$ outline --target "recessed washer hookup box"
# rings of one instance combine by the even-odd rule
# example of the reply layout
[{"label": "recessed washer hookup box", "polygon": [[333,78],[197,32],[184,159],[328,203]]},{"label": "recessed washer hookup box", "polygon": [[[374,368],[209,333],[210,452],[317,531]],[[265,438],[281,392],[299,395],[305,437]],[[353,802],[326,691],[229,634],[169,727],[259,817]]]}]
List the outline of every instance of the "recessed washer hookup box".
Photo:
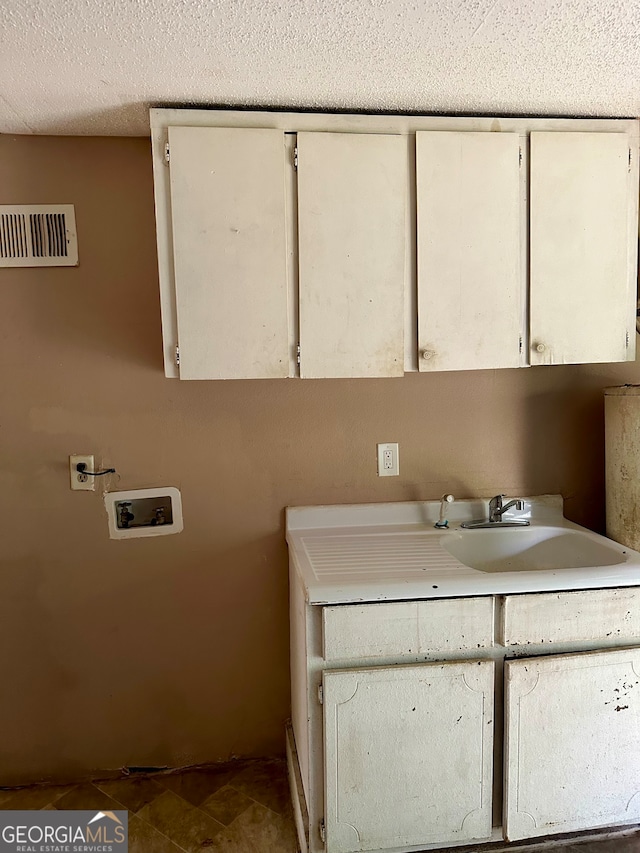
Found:
[{"label": "recessed washer hookup box", "polygon": [[104,497],[109,523],[109,534],[111,539],[120,539],[166,535],[181,532],[183,528],[182,506],[180,491],[174,487],[162,487],[158,488],[106,493]]}]

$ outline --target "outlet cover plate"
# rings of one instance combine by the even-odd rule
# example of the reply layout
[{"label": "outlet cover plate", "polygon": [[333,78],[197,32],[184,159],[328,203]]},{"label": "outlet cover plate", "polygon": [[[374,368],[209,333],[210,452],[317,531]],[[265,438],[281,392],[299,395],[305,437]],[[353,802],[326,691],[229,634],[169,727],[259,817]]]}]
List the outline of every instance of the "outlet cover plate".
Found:
[{"label": "outlet cover plate", "polygon": [[377,446],[377,464],[378,476],[399,476],[399,447],[398,443],[379,443]]},{"label": "outlet cover plate", "polygon": [[78,472],[76,467],[78,463],[85,463],[87,471],[96,471],[94,467],[94,455],[71,455],[69,458],[70,482],[70,488],[73,490],[82,490],[95,491],[95,477],[81,474]]}]

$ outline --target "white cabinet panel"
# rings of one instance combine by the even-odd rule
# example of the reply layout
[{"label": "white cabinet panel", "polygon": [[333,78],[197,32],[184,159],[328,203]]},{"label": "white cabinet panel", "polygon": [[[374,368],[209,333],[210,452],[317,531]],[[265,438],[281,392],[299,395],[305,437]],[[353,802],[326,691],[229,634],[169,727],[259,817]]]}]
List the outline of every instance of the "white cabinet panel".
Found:
[{"label": "white cabinet panel", "polygon": [[640,650],[634,649],[532,658],[505,662],[506,754],[505,806],[504,811],[506,837],[510,840],[567,832],[640,820]]},{"label": "white cabinet panel", "polygon": [[251,378],[282,378],[290,375],[287,309],[287,278],[285,213],[285,162],[284,133],[278,130],[260,129],[169,127],[171,196],[178,337],[180,352],[180,379]]},{"label": "white cabinet panel", "polygon": [[459,663],[433,664],[360,670],[323,672],[324,700],[326,815],[326,853],[345,853],[489,838],[491,834],[492,791],[493,690],[494,664],[490,660]]},{"label": "white cabinet panel", "polygon": [[494,615],[494,598],[488,596],[484,597],[431,601],[413,601],[376,604],[331,606],[323,608],[323,637],[324,659],[328,661],[378,659],[402,656],[468,651],[491,647],[493,643]]},{"label": "white cabinet panel", "polygon": [[400,376],[404,371],[404,301],[405,215],[408,165],[407,142],[404,137],[369,134],[298,133],[299,304],[300,316],[301,376],[308,378],[333,377]]},{"label": "white cabinet panel", "polygon": [[636,219],[637,187],[630,193],[629,139],[626,134],[595,133],[531,132],[530,245],[530,358],[532,364],[549,364],[622,361],[634,358],[635,338],[635,293],[634,256],[637,234],[629,233],[629,223]]},{"label": "white cabinet panel", "polygon": [[521,363],[520,341],[523,323],[522,303],[525,284],[521,264],[521,243],[519,137],[517,133],[416,132],[417,183],[417,229],[419,370],[424,371],[516,367]]},{"label": "white cabinet panel", "polygon": [[502,625],[502,643],[507,646],[525,646],[530,644],[598,642],[619,646],[640,641],[640,588],[623,588],[585,591],[506,596],[504,601]]}]

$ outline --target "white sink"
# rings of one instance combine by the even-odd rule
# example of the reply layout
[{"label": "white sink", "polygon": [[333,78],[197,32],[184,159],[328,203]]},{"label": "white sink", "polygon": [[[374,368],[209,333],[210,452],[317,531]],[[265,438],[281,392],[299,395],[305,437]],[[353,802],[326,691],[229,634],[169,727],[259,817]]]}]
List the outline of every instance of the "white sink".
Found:
[{"label": "white sink", "polygon": [[530,526],[465,529],[460,525],[489,515],[488,499],[458,500],[448,506],[449,529],[437,527],[441,511],[441,501],[287,508],[287,538],[297,572],[303,577],[308,602],[319,605],[490,595],[498,595],[640,586],[640,553],[565,519],[561,496],[524,497],[524,510],[508,512],[506,520],[527,519]]},{"label": "white sink", "polygon": [[543,571],[619,565],[626,562],[624,554],[605,538],[598,535],[555,526],[536,526],[500,529],[496,524],[496,529],[456,530],[441,538],[441,546],[452,556],[468,567],[487,573],[529,571]]}]

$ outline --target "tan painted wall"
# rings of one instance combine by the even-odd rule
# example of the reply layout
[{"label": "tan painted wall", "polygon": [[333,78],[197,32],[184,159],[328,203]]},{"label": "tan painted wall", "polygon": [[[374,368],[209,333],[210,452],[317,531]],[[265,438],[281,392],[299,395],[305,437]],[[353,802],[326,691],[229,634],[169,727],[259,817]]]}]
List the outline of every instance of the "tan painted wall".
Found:
[{"label": "tan painted wall", "polygon": [[[177,765],[283,752],[283,723],[288,714],[287,558],[283,530],[285,505],[438,498],[445,490],[460,496],[561,492],[570,518],[603,529],[603,386],[640,379],[638,366],[563,367],[412,376],[396,380],[277,381],[180,383],[163,378],[149,141],[141,139],[2,137],[0,141],[0,200],[4,203],[75,203],[81,265],[76,269],[0,270],[0,484],[1,506],[0,627],[0,785],[47,778],[70,778],[125,765]],[[68,454],[89,453],[119,470],[111,488],[175,485],[182,489],[186,525],[183,534],[149,540],[109,541],[101,493],[71,493],[68,480]],[[398,479],[376,478],[375,443],[399,441],[402,474]]]}]

